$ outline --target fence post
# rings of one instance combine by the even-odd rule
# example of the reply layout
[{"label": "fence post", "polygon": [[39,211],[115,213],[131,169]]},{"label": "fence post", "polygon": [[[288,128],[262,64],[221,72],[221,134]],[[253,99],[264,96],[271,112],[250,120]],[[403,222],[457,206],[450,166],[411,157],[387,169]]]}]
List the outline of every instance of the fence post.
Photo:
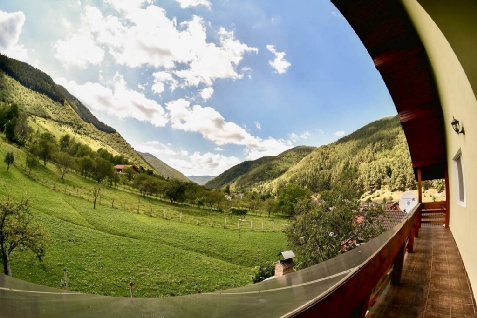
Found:
[{"label": "fence post", "polygon": [[133,292],[133,283],[131,280],[129,283],[130,295],[131,299],[132,298],[134,297]]}]

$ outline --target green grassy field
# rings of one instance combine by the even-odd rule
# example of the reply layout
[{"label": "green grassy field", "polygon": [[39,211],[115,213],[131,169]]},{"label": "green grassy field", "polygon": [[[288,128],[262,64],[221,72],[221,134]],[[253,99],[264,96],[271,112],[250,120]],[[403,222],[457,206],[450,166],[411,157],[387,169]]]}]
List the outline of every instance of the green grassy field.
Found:
[{"label": "green grassy field", "polygon": [[[89,293],[117,296],[129,296],[129,280],[134,281],[135,297],[154,297],[180,295],[224,289],[251,283],[252,268],[276,260],[279,252],[287,249],[285,235],[280,231],[286,226],[287,220],[279,218],[271,219],[257,215],[247,215],[246,221],[239,221],[238,217],[218,212],[174,205],[155,199],[143,198],[129,190],[106,188],[99,204],[93,209],[91,192],[94,182],[71,173],[66,175],[63,183],[53,165],[41,166],[33,170],[30,177],[25,170],[25,153],[0,140],[0,199],[10,196],[18,199],[27,196],[33,198],[32,207],[36,220],[42,223],[50,233],[51,241],[44,261],[40,264],[30,251],[15,250],[11,255],[13,276],[32,282],[53,287],[61,287],[64,267],[68,270],[71,290]],[[3,159],[7,151],[15,152],[15,165],[7,172]]]}]

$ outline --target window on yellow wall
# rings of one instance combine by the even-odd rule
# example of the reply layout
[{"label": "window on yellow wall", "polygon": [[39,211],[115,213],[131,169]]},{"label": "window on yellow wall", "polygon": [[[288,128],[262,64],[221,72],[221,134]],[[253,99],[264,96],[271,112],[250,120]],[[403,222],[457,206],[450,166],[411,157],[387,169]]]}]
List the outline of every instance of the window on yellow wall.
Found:
[{"label": "window on yellow wall", "polygon": [[466,201],[465,190],[464,169],[464,165],[462,153],[460,149],[459,150],[453,159],[454,163],[454,167],[456,179],[457,191],[457,201],[460,205],[465,206]]}]

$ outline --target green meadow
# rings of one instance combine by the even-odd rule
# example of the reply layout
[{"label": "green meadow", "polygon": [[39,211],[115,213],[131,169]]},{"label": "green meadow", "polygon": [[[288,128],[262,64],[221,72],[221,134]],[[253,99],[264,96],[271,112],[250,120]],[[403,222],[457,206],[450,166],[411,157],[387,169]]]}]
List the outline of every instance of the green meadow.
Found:
[{"label": "green meadow", "polygon": [[[53,164],[40,165],[29,173],[25,166],[25,152],[2,141],[0,143],[0,200],[8,196],[18,199],[25,197],[32,198],[31,208],[36,218],[50,233],[50,242],[43,263],[39,263],[31,251],[16,249],[11,256],[11,265],[13,276],[30,282],[64,289],[63,270],[67,269],[70,290],[88,293],[115,296],[129,296],[129,281],[134,282],[134,296],[139,297],[161,297],[214,291],[251,284],[252,267],[269,264],[276,260],[279,252],[287,249],[286,238],[282,231],[287,225],[287,220],[279,217],[269,218],[258,213],[239,218],[230,214],[187,206],[173,205],[158,198],[144,198],[131,189],[105,187],[95,210],[92,201],[92,190],[95,182],[72,173],[67,174],[63,182]],[[15,165],[7,172],[3,159],[8,151],[14,151]]]}]

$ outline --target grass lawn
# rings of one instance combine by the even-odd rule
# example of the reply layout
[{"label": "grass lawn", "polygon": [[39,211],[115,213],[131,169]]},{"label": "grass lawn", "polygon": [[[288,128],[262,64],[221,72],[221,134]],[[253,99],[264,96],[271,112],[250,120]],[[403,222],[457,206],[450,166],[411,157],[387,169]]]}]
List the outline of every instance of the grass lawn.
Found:
[{"label": "grass lawn", "polygon": [[27,196],[33,198],[31,207],[37,221],[41,222],[50,232],[51,241],[43,263],[39,263],[30,251],[15,250],[11,255],[13,276],[32,282],[53,287],[62,287],[63,269],[68,271],[71,290],[89,293],[116,296],[129,296],[129,280],[134,282],[135,297],[172,296],[230,288],[251,283],[252,267],[277,260],[277,253],[287,249],[285,236],[281,231],[287,224],[287,220],[279,218],[271,219],[259,215],[247,216],[245,222],[227,214],[185,206],[174,205],[155,199],[145,199],[132,192],[114,188],[106,188],[100,203],[94,210],[90,193],[94,182],[71,173],[67,174],[63,183],[53,165],[35,168],[30,177],[25,170],[25,154],[20,150],[0,141],[0,158],[4,158],[7,151],[15,151],[15,164],[7,173],[5,164],[0,165],[0,199],[10,196],[17,199]]}]

